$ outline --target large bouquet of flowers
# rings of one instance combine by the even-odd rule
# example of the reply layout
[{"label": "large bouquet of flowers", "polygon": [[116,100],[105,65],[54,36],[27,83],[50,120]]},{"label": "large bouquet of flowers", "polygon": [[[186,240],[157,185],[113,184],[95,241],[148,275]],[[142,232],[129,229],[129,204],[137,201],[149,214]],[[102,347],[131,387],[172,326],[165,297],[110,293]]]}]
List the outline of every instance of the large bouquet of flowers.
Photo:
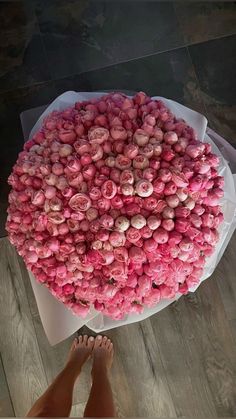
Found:
[{"label": "large bouquet of flowers", "polygon": [[54,296],[79,316],[86,317],[91,307],[114,319],[121,319],[126,313],[141,313],[145,307],[155,306],[161,299],[171,299],[177,295],[186,293],[200,281],[207,259],[213,252],[219,238],[218,229],[223,219],[220,203],[223,193],[224,178],[218,174],[219,157],[212,152],[210,144],[197,137],[194,129],[183,120],[176,117],[161,100],[155,100],[140,91],[133,98],[120,93],[114,93],[76,103],[71,107],[50,113],[44,120],[40,129],[26,142],[9,178],[9,182],[12,187],[9,197],[7,228],[10,239],[37,280],[46,286]]}]

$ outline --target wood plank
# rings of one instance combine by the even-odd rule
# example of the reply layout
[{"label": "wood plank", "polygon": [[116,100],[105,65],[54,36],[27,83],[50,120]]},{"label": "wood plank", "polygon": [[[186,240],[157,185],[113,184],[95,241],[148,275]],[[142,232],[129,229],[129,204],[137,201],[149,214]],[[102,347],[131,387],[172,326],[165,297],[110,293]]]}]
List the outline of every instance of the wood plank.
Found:
[{"label": "wood plank", "polygon": [[[29,300],[37,337],[48,382],[50,383],[57,374],[62,369],[73,338],[70,338],[63,342],[53,347],[50,346],[45,335],[37,310],[36,303],[27,273],[24,276],[27,293]],[[133,397],[139,400],[138,391],[133,395],[126,397],[130,394],[131,385],[127,384],[125,376],[120,375],[120,370],[114,365],[115,375],[115,380],[112,373],[112,381],[114,381],[114,397],[116,400],[116,407],[120,416],[125,416],[129,414],[134,415],[134,407],[137,403],[130,402]],[[153,383],[151,388],[158,389],[155,395],[155,406],[146,404],[146,408],[150,409],[151,412],[157,414],[158,411],[160,417],[169,412],[169,416],[175,417],[175,412],[172,401],[167,388],[158,381],[156,387],[154,381],[155,377],[152,377]],[[73,403],[80,403],[87,400],[90,387],[90,372],[91,364],[85,365],[74,391]],[[127,371],[127,364],[123,365],[123,359],[119,360],[120,355],[119,348],[122,344],[126,342],[126,335],[123,329],[116,329],[111,335],[117,335],[116,341],[118,342],[117,355],[117,363],[123,371]],[[132,343],[136,342],[137,346],[141,347],[140,343],[143,339],[142,329],[136,334],[137,343],[132,337]],[[81,332],[91,334],[91,331],[85,327]],[[130,325],[129,328],[134,330],[139,329],[137,325]],[[126,384],[127,390],[120,395],[120,391]],[[24,263],[20,257],[20,264],[24,270]],[[130,376],[134,375],[134,372],[130,366]],[[122,397],[125,396],[121,405],[120,401],[120,396]],[[136,406],[135,412],[138,416],[139,412]],[[142,347],[145,354],[144,344],[142,342]],[[140,351],[140,358],[143,359],[142,353]],[[126,353],[130,349],[126,346]],[[146,354],[146,359],[150,355]]]},{"label": "wood plank", "polygon": [[176,417],[176,412],[172,397],[170,392],[165,370],[162,362],[159,349],[157,345],[150,318],[139,323],[142,334],[145,349],[149,358],[150,364],[152,368],[153,374],[155,378],[156,394],[155,396],[158,403],[157,417]]},{"label": "wood plank", "polygon": [[235,348],[236,346],[236,319],[232,320],[230,320],[229,323],[232,336],[234,340]]},{"label": "wood plank", "polygon": [[[74,336],[73,336],[54,346],[50,345],[44,331],[39,314],[35,298],[28,273],[23,260],[19,255],[18,257],[19,263],[24,274],[23,277],[24,283],[26,290],[35,329],[42,360],[46,374],[48,384],[50,384],[59,372],[61,371],[65,364]],[[82,372],[75,386],[73,402],[75,404],[87,401],[87,399],[90,387],[90,366],[86,364],[83,368]],[[86,333],[88,329],[86,329],[82,332]]]},{"label": "wood plank", "polygon": [[195,294],[191,294],[184,299],[187,301],[187,315],[189,316],[195,338],[194,345],[199,354],[199,366],[202,365],[205,371],[207,381],[213,397],[216,411],[218,416],[236,416],[236,389],[235,385],[236,377],[236,354],[235,347],[230,328],[218,288],[214,280],[208,280],[203,283]]},{"label": "wood plank", "polygon": [[39,313],[36,301],[29,276],[27,269],[23,260],[21,256],[19,255],[17,255],[18,261],[20,268],[23,273],[23,275],[22,276],[26,292],[32,317],[37,316],[39,316]]},{"label": "wood plank", "polygon": [[[189,321],[186,317],[184,324],[182,318],[180,319],[181,313],[184,309],[184,301],[182,299],[151,318],[151,322],[156,339],[156,344],[159,349],[170,391],[174,404],[177,416],[187,416],[191,417],[196,416],[215,416],[216,412],[214,407],[214,403],[206,381],[203,375],[203,368],[196,357],[196,353],[194,348],[195,342],[190,342],[194,337],[194,333],[192,328],[192,324],[187,325]],[[191,339],[188,346],[185,339]],[[195,359],[192,358],[194,353]]]},{"label": "wood plank", "polygon": [[[235,351],[236,333],[235,312],[235,283],[233,274],[236,270],[228,268],[234,257],[232,249],[236,246],[236,242],[232,241],[223,258],[213,276],[213,280],[206,281],[195,294],[186,297],[150,319],[142,322],[109,331],[105,333],[113,339],[116,353],[111,378],[117,412],[119,416],[153,416],[157,417],[194,416],[236,416],[234,384],[236,376],[234,368],[236,364]],[[48,382],[52,380],[63,366],[72,340],[71,338],[54,347],[50,346],[44,333],[29,279],[21,258],[19,263],[23,276],[37,337]],[[91,362],[85,368],[75,389],[74,396],[74,404],[81,406],[87,401],[90,385]],[[92,334],[85,326],[81,332]]]},{"label": "wood plank", "polygon": [[[149,354],[146,352],[143,340],[143,333],[138,325],[131,325],[127,327],[133,331],[132,336],[132,344],[127,345],[127,333],[125,329],[116,329],[108,334],[112,336],[117,343],[115,362],[114,369],[112,376],[112,382],[114,382],[114,397],[116,401],[116,407],[120,416],[139,415],[140,413],[135,400],[140,400],[137,385],[135,387],[135,395],[133,392],[132,386],[127,379],[126,374],[130,376],[132,381],[134,375],[135,380],[139,381],[139,372],[134,371],[135,363],[131,364],[127,362],[129,350],[133,351],[133,344],[140,348],[139,352],[139,356],[143,366],[146,361],[150,364]],[[28,275],[23,261],[19,256],[19,262],[22,268],[25,272],[24,279],[31,310],[44,367],[46,372],[48,382],[49,384],[63,367],[68,352],[72,341],[73,337],[53,347],[50,346],[46,337],[39,317],[36,303]],[[171,417],[175,417],[175,411],[173,405],[167,386],[164,385],[161,380],[157,380],[157,384],[155,384],[155,377],[152,373],[150,388],[154,389],[155,397],[155,403],[151,402],[150,407],[148,403],[141,410],[146,409],[147,414],[157,414],[159,411],[159,416],[165,416],[167,411]],[[91,362],[90,365],[85,365],[74,391],[74,397],[73,401],[75,404],[87,401],[90,388],[90,376]],[[85,327],[80,332],[91,334],[90,330]],[[142,395],[145,390],[143,382],[140,389]],[[123,357],[120,351],[121,346],[126,355]],[[151,372],[153,367],[151,365],[147,371]],[[129,370],[129,374],[123,372]],[[126,391],[122,390],[126,387]]]},{"label": "wood plank", "polygon": [[16,416],[23,416],[30,408],[34,402],[46,389],[47,383],[39,350],[26,294],[22,277],[24,273],[21,271],[16,252],[10,244],[7,238],[0,239],[0,274],[1,282],[0,305],[1,333],[0,350],[13,405]]},{"label": "wood plank", "polygon": [[12,404],[8,386],[2,362],[1,355],[0,356],[0,417],[11,417],[15,416]]},{"label": "wood plank", "polygon": [[[122,417],[136,416],[139,410],[138,405],[140,402],[142,395],[146,394],[144,387],[143,389],[143,393],[139,393],[139,397],[135,401],[135,394],[139,387],[145,386],[145,375],[137,380],[136,373],[137,366],[140,359],[139,352],[139,348],[136,347],[136,341],[135,337],[138,329],[136,325],[131,325],[102,333],[111,339],[114,345],[115,355],[110,377],[114,400],[117,416]],[[135,345],[135,356],[134,358],[133,351]],[[141,370],[142,366],[143,365],[139,365]],[[142,347],[140,344],[140,348],[142,351]],[[140,411],[140,416],[143,416]]]},{"label": "wood plank", "polygon": [[231,320],[236,319],[236,266],[236,259],[235,255],[236,247],[236,231],[232,237],[230,242],[217,268],[214,273],[214,280],[216,280],[224,306],[228,319]]},{"label": "wood plank", "polygon": [[71,413],[70,412],[70,417],[83,418],[84,416],[84,412],[86,405],[86,403],[79,403],[77,404],[72,406]]},{"label": "wood plank", "polygon": [[[111,379],[115,402],[118,415],[126,417],[131,416],[176,417],[175,411],[171,397],[163,375],[163,370],[159,362],[160,371],[155,367],[154,363],[157,359],[153,354],[153,349],[151,347],[153,343],[153,334],[149,324],[149,320],[142,322],[146,325],[146,329],[142,329],[139,323],[133,324],[109,331],[106,333],[113,341],[115,350],[114,365],[112,370]],[[149,331],[150,337],[144,334]],[[149,340],[149,346],[147,347],[147,340]]]},{"label": "wood plank", "polygon": [[[33,319],[39,346],[43,363],[49,385],[57,375],[63,368],[65,364],[68,354],[74,338],[74,335],[64,341],[54,346],[51,346],[48,341],[46,336],[39,316],[34,316]],[[91,379],[90,374],[91,363],[89,362],[83,366],[83,369],[75,386],[74,393],[73,404],[75,404],[87,401],[88,396],[90,388]]]}]

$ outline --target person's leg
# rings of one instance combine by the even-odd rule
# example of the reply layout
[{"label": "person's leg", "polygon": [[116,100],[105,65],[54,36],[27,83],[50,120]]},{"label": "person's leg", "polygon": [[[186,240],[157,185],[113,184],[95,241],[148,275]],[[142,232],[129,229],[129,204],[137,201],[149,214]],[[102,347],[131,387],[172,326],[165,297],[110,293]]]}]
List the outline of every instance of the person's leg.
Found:
[{"label": "person's leg", "polygon": [[79,338],[75,339],[71,348],[68,360],[65,367],[42,396],[35,403],[28,413],[26,417],[65,417],[69,416],[71,409],[74,384],[80,373],[83,365],[90,355],[91,355],[94,344],[94,338],[86,336],[79,336]]},{"label": "person's leg", "polygon": [[95,340],[93,352],[92,382],[92,386],[88,402],[87,403],[84,414],[84,417],[114,417],[116,416],[114,407],[112,391],[108,375],[112,364],[114,351],[113,349],[113,345],[110,340],[106,337],[98,336]]}]

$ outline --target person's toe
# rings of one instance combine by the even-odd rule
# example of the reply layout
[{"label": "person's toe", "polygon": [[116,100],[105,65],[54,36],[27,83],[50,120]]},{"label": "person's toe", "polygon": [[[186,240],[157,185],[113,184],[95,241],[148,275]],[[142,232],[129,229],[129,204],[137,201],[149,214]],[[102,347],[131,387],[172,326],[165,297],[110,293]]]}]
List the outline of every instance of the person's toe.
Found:
[{"label": "person's toe", "polygon": [[82,343],[85,348],[87,345],[88,337],[89,336],[85,335],[83,337]]},{"label": "person's toe", "polygon": [[104,349],[106,347],[108,339],[107,336],[103,336],[102,341],[101,347],[102,346]]},{"label": "person's toe", "polygon": [[81,336],[80,334],[77,338],[77,346],[82,344],[83,338],[82,334]]},{"label": "person's toe", "polygon": [[95,340],[94,345],[94,349],[99,348],[97,347],[101,346],[102,340],[103,339],[101,335],[98,335]]},{"label": "person's toe", "polygon": [[109,350],[112,354],[114,351],[113,347],[113,343],[111,342],[108,349],[109,349]]},{"label": "person's toe", "polygon": [[72,343],[70,350],[70,352],[73,352],[76,347],[77,341],[77,339],[75,338]]},{"label": "person's toe", "polygon": [[94,346],[94,338],[95,337],[91,336],[88,338],[87,345],[89,348],[90,349],[92,350]]}]

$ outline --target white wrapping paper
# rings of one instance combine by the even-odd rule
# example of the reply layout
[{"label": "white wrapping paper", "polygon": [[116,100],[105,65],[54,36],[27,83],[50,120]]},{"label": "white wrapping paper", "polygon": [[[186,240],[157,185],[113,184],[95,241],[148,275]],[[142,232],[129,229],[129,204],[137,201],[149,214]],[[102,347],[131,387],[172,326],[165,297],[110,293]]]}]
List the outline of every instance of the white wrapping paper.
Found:
[{"label": "white wrapping paper", "polygon": [[[220,136],[207,127],[207,119],[202,115],[171,100],[160,97],[153,97],[153,99],[161,99],[166,105],[177,117],[185,119],[189,125],[193,127],[197,133],[199,139],[211,143],[213,148],[213,152],[220,157],[220,161],[219,174],[225,177],[224,197],[222,201],[224,220],[219,229],[220,235],[220,239],[212,256],[208,258],[201,281],[202,282],[212,274],[223,254],[227,246],[236,226],[236,175],[231,174],[236,172],[236,150]],[[30,278],[44,329],[49,341],[51,345],[55,345],[68,337],[84,325],[85,325],[95,332],[100,332],[142,320],[158,312],[166,307],[181,296],[180,293],[175,299],[162,301],[152,308],[145,308],[142,314],[129,314],[122,320],[113,320],[92,309],[87,317],[83,319],[75,315],[60,302],[51,295],[47,288],[37,282],[31,272],[29,272]],[[45,117],[54,110],[61,110],[71,106],[77,101],[88,100],[95,97],[99,97],[105,94],[101,92],[76,92],[70,91],[61,95],[53,101],[51,105],[47,107],[32,129],[29,138],[39,130]],[[200,284],[190,290],[195,291]]]}]

